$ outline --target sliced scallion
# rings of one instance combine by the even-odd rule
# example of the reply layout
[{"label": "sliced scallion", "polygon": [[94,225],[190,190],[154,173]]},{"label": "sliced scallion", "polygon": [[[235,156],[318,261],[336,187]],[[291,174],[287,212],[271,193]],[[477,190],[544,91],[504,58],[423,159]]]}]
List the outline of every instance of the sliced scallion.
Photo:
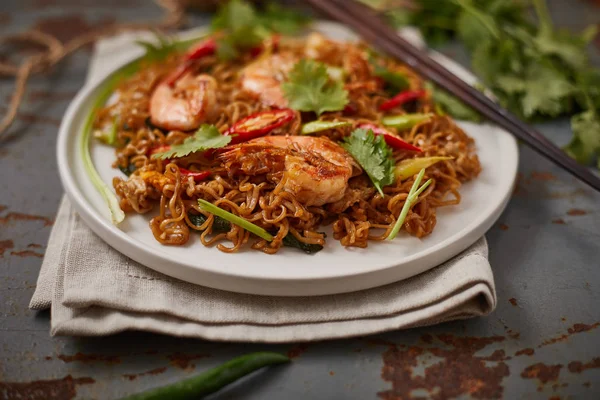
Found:
[{"label": "sliced scallion", "polygon": [[233,224],[237,225],[246,230],[268,241],[272,241],[274,237],[269,233],[265,230],[250,222],[236,215],[222,209],[207,201],[202,199],[198,199],[198,204],[204,211],[209,212],[223,219],[228,221]]},{"label": "sliced scallion", "polygon": [[411,188],[398,218],[392,230],[388,236],[386,240],[391,240],[395,238],[401,228],[412,205],[416,200],[421,193],[434,181],[430,179],[419,188],[419,186],[423,178],[425,172],[425,168],[423,168],[416,177],[414,182]]},{"label": "sliced scallion", "polygon": [[352,122],[346,121],[327,121],[318,120],[310,122],[303,125],[301,129],[301,134],[310,134],[326,130],[331,129],[350,126]]}]

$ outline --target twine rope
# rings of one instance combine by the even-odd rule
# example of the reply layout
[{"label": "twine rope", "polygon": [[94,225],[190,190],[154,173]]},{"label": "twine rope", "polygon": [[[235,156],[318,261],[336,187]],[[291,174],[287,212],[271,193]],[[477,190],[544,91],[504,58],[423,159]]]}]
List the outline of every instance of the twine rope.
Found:
[{"label": "twine rope", "polygon": [[128,31],[145,30],[167,30],[181,26],[185,18],[185,3],[180,0],[154,0],[165,12],[162,20],[153,22],[125,23],[111,25],[97,29],[63,43],[53,35],[36,30],[32,30],[17,34],[0,36],[0,43],[23,43],[41,46],[42,50],[26,58],[19,66],[7,61],[0,62],[0,76],[7,77],[15,77],[15,88],[6,113],[0,123],[0,138],[10,127],[16,118],[25,93],[28,80],[33,75],[46,72],[70,55],[85,46],[102,38]]}]

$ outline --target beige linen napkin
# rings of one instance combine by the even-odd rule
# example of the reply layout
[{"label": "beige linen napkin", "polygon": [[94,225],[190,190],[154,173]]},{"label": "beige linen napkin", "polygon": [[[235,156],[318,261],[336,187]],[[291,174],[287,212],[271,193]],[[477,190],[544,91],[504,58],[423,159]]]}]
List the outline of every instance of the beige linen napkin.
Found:
[{"label": "beige linen napkin", "polygon": [[[51,308],[51,335],[93,336],[106,335],[128,330],[138,330],[223,341],[274,342],[306,341],[349,337],[486,315],[496,307],[496,297],[493,275],[487,257],[487,244],[484,238],[453,259],[434,269],[413,278],[377,288],[351,293],[326,296],[289,298],[239,294],[202,287],[167,277],[143,266],[115,251],[91,231],[76,214],[65,196],[61,203],[48,245],[30,308],[37,310]],[[114,66],[131,48],[132,34],[99,42],[91,62],[88,82],[92,81]]]}]

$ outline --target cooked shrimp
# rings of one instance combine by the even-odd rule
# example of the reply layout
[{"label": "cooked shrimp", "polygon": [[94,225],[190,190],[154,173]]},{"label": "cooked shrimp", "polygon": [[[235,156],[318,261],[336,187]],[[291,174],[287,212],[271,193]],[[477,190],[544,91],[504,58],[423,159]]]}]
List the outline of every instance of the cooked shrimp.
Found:
[{"label": "cooked shrimp", "polygon": [[348,186],[348,179],[361,173],[361,169],[351,156],[340,146],[327,138],[303,136],[267,136],[234,146],[220,156],[229,174],[235,174],[239,171],[249,175],[267,174],[272,180],[281,182],[285,190],[295,195],[296,199],[307,206],[319,206],[342,199]]},{"label": "cooked shrimp", "polygon": [[216,93],[217,85],[215,79],[205,74],[194,76],[188,73],[175,82],[174,88],[165,82],[158,84],[151,97],[149,109],[151,121],[156,126],[169,130],[189,131],[198,128],[202,122],[212,119],[218,110]]},{"label": "cooked shrimp", "polygon": [[284,96],[281,86],[282,82],[286,79],[289,72],[298,60],[298,57],[294,54],[284,52],[263,57],[249,65],[242,70],[241,82],[242,88],[268,106],[283,108],[287,107],[287,101]]}]

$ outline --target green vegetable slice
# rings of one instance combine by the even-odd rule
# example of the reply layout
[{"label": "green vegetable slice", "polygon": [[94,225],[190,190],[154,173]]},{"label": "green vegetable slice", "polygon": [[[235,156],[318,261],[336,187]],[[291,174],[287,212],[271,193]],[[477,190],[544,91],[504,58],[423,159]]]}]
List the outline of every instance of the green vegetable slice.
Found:
[{"label": "green vegetable slice", "polygon": [[106,184],[102,180],[94,166],[91,158],[90,149],[90,139],[96,111],[105,103],[111,95],[118,76],[114,76],[101,91],[94,103],[85,121],[82,135],[80,143],[80,150],[85,169],[89,176],[92,183],[99,192],[107,204],[110,212],[112,224],[117,225],[124,220],[125,215],[120,207],[119,202],[116,196]]},{"label": "green vegetable slice", "polygon": [[[287,247],[293,247],[301,250],[309,254],[313,254],[323,249],[323,246],[316,244],[308,244],[300,241],[290,232],[286,235],[282,241],[282,244]],[[211,231],[216,234],[229,232],[231,228],[230,222],[218,216],[215,216]],[[204,215],[188,213],[188,217],[193,224],[198,227],[205,223],[207,219]]]},{"label": "green vegetable slice", "polygon": [[425,114],[423,113],[416,113],[414,114],[408,114],[392,116],[387,116],[382,118],[381,121],[383,125],[397,128],[402,130],[405,129],[409,129],[418,124],[427,121],[434,115],[430,113]]},{"label": "green vegetable slice", "polygon": [[203,210],[211,213],[245,229],[250,232],[270,242],[274,237],[265,230],[250,222],[236,215],[222,209],[207,201],[202,199],[198,199],[198,204]]},{"label": "green vegetable slice", "polygon": [[392,230],[388,236],[386,240],[391,240],[395,238],[401,228],[412,205],[417,199],[420,194],[434,181],[430,179],[424,184],[419,188],[418,188],[421,182],[425,172],[425,167],[419,173],[416,178],[409,192],[407,199],[406,199],[400,214]]},{"label": "green vegetable slice", "polygon": [[309,122],[303,125],[301,129],[301,134],[310,134],[323,131],[325,130],[343,127],[352,126],[351,122],[347,121],[325,121],[317,120],[315,121]]}]

